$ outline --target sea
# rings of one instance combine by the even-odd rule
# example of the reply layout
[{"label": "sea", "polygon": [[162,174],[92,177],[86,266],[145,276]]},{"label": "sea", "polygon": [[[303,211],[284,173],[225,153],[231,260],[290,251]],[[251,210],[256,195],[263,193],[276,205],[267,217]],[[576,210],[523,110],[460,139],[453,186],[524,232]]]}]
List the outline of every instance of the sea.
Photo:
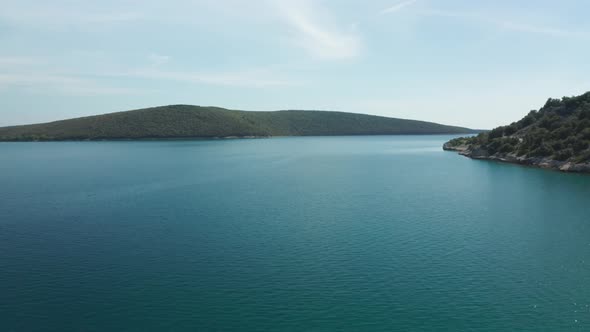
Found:
[{"label": "sea", "polygon": [[255,139],[0,143],[0,331],[468,331],[590,331],[590,177],[487,161],[472,160],[441,149],[444,142],[456,136],[352,136],[344,137],[294,137]]}]

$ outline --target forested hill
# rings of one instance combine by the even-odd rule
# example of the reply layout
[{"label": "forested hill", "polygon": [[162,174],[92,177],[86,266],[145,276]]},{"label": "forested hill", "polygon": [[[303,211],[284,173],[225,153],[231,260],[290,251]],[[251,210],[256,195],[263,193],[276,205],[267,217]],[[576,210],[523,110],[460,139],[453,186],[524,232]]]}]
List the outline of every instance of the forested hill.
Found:
[{"label": "forested hill", "polygon": [[490,159],[569,171],[590,172],[590,92],[576,97],[565,97],[561,99],[549,99],[539,111],[532,111],[522,119],[509,125],[496,128],[491,131],[468,138],[458,138],[446,143],[443,147],[448,150],[455,150],[466,156],[479,159]]},{"label": "forested hill", "polygon": [[237,111],[220,108],[183,105],[172,105],[79,118],[48,123],[0,128],[0,141],[76,140],[131,139],[165,138],[230,137],[303,136],[355,135],[436,134],[447,134],[470,133],[475,131],[465,128],[448,126],[427,122],[383,117],[351,113],[320,111],[283,111],[269,112]]}]

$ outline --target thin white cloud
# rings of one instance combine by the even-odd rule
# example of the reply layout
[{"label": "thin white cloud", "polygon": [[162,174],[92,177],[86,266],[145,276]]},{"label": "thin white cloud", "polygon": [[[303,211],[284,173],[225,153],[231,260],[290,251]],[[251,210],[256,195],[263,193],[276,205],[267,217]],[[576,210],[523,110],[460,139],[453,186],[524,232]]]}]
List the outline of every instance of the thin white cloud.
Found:
[{"label": "thin white cloud", "polygon": [[[278,77],[275,67],[267,67],[244,69],[232,71],[216,71],[202,72],[165,70],[165,64],[170,62],[170,56],[153,53],[146,55],[147,62],[145,66],[139,67],[124,68],[114,63],[105,62],[100,56],[97,60],[95,53],[81,54],[86,59],[101,65],[92,69],[77,69],[66,66],[56,66],[56,59],[24,56],[0,56],[0,89],[15,88],[30,92],[41,93],[53,92],[68,95],[107,95],[140,94],[150,92],[143,89],[136,88],[146,81],[174,81],[187,84],[194,84],[254,88],[260,88],[295,85],[294,82]],[[122,76],[131,80],[124,80],[126,87],[120,87]]]},{"label": "thin white cloud", "polygon": [[159,66],[163,65],[169,62],[171,58],[170,56],[162,55],[153,53],[148,56],[148,59],[151,65],[156,67]]},{"label": "thin white cloud", "polygon": [[579,38],[583,37],[587,38],[590,37],[590,33],[569,30],[546,25],[538,25],[519,22],[515,22],[487,14],[483,14],[457,11],[433,10],[423,11],[422,15],[470,20],[495,26],[499,28],[513,31],[539,34],[556,37],[574,37]]},{"label": "thin white cloud", "polygon": [[247,70],[232,72],[225,72],[209,73],[169,71],[163,70],[156,68],[142,68],[125,72],[109,73],[103,74],[104,76],[117,77],[125,77],[147,79],[151,79],[175,81],[196,84],[202,84],[257,88],[294,85],[294,82],[275,78],[273,73],[267,70],[261,69]]},{"label": "thin white cloud", "polygon": [[13,56],[0,56],[0,67],[9,67],[27,65],[37,65],[42,64],[46,62],[41,59],[33,57]]},{"label": "thin white cloud", "polygon": [[33,93],[40,94],[54,94],[78,96],[117,95],[140,94],[145,93],[148,91],[126,87],[121,87],[111,82],[102,81],[95,75],[90,75],[82,73],[78,71],[73,71],[56,65],[56,59],[50,57],[28,56],[0,56],[0,89],[14,88]]},{"label": "thin white cloud", "polygon": [[129,88],[104,86],[96,83],[95,81],[74,76],[46,73],[16,73],[12,74],[0,74],[0,88],[15,87],[22,88],[28,91],[40,93],[57,93],[65,95],[87,96],[108,95],[122,95],[146,93],[146,91]]},{"label": "thin white cloud", "polygon": [[552,27],[544,26],[538,26],[526,24],[512,22],[506,21],[499,21],[495,23],[509,30],[517,31],[548,35],[555,36],[571,36],[578,35],[579,33],[562,29]]},{"label": "thin white cloud", "polygon": [[271,73],[261,70],[215,73],[199,73],[166,71],[153,67],[125,72],[99,73],[87,75],[43,72],[27,71],[8,73],[0,73],[0,88],[15,87],[37,92],[44,92],[51,91],[68,95],[113,95],[140,94],[150,92],[141,89],[113,86],[107,82],[103,82],[98,79],[123,77],[142,80],[146,79],[166,81],[175,81],[184,83],[253,88],[262,88],[294,85],[295,82],[273,78]]},{"label": "thin white cloud", "polygon": [[408,0],[396,4],[390,7],[384,9],[379,13],[382,15],[388,14],[399,11],[406,7],[411,5],[417,2],[417,0]]},{"label": "thin white cloud", "polygon": [[87,14],[80,12],[33,12],[20,15],[4,15],[5,20],[28,25],[46,25],[55,26],[93,24],[120,23],[138,20],[142,18],[142,15],[138,13],[116,13],[94,14]]},{"label": "thin white cloud", "polygon": [[[56,66],[55,59],[47,58],[20,56],[0,56],[0,89],[14,88],[38,94],[53,93],[64,95],[92,96],[101,95],[128,95],[149,93],[150,91],[140,88],[145,81],[174,81],[186,84],[195,84],[253,88],[262,88],[280,86],[294,85],[293,81],[278,78],[274,68],[258,68],[219,72],[200,72],[164,70],[164,65],[170,61],[171,57],[153,53],[146,56],[149,63],[144,67],[125,69],[115,64],[103,64],[100,69],[80,70]],[[126,86],[120,86],[122,77],[131,79],[124,81]]]},{"label": "thin white cloud", "polygon": [[352,28],[348,31],[337,28],[333,21],[332,16],[316,3],[305,0],[278,0],[273,1],[281,16],[295,32],[295,44],[300,47],[304,48],[308,53],[316,57],[324,59],[337,59],[354,58],[360,54],[361,46],[361,41],[354,28]]},{"label": "thin white cloud", "polygon": [[143,13],[135,11],[129,11],[124,9],[114,10],[105,10],[99,6],[95,7],[91,5],[83,6],[77,6],[71,3],[65,4],[55,3],[51,2],[43,3],[32,1],[23,1],[19,2],[14,2],[4,8],[0,13],[0,19],[6,22],[19,25],[36,26],[60,26],[81,25],[119,23],[134,21],[145,18]]}]

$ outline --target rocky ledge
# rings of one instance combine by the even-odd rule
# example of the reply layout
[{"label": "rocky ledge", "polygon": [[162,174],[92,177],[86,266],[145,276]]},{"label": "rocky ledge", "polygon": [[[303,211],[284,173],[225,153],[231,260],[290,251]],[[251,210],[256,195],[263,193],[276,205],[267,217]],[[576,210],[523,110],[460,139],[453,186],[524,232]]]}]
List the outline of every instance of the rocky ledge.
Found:
[{"label": "rocky ledge", "polygon": [[501,153],[489,154],[488,151],[480,147],[476,147],[465,145],[451,145],[449,141],[443,145],[443,150],[448,151],[453,151],[457,152],[461,155],[472,159],[489,160],[517,164],[527,166],[561,171],[564,172],[590,173],[590,163],[576,163],[565,161],[560,161],[549,158],[533,157],[524,157],[513,154],[503,154]]}]

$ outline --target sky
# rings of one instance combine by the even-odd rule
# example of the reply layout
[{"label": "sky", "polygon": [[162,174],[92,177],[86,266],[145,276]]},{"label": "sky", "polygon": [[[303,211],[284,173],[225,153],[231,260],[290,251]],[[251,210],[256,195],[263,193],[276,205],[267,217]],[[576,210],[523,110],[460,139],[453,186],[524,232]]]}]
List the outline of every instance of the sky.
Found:
[{"label": "sky", "polygon": [[186,104],[266,111],[296,109],[345,111],[421,120],[486,129],[518,120],[531,110],[540,108],[548,98],[577,95],[590,90],[590,19],[590,0],[480,0],[172,0],[168,1],[128,0],[83,1],[79,0],[0,0],[0,126],[34,123],[169,104]]}]

